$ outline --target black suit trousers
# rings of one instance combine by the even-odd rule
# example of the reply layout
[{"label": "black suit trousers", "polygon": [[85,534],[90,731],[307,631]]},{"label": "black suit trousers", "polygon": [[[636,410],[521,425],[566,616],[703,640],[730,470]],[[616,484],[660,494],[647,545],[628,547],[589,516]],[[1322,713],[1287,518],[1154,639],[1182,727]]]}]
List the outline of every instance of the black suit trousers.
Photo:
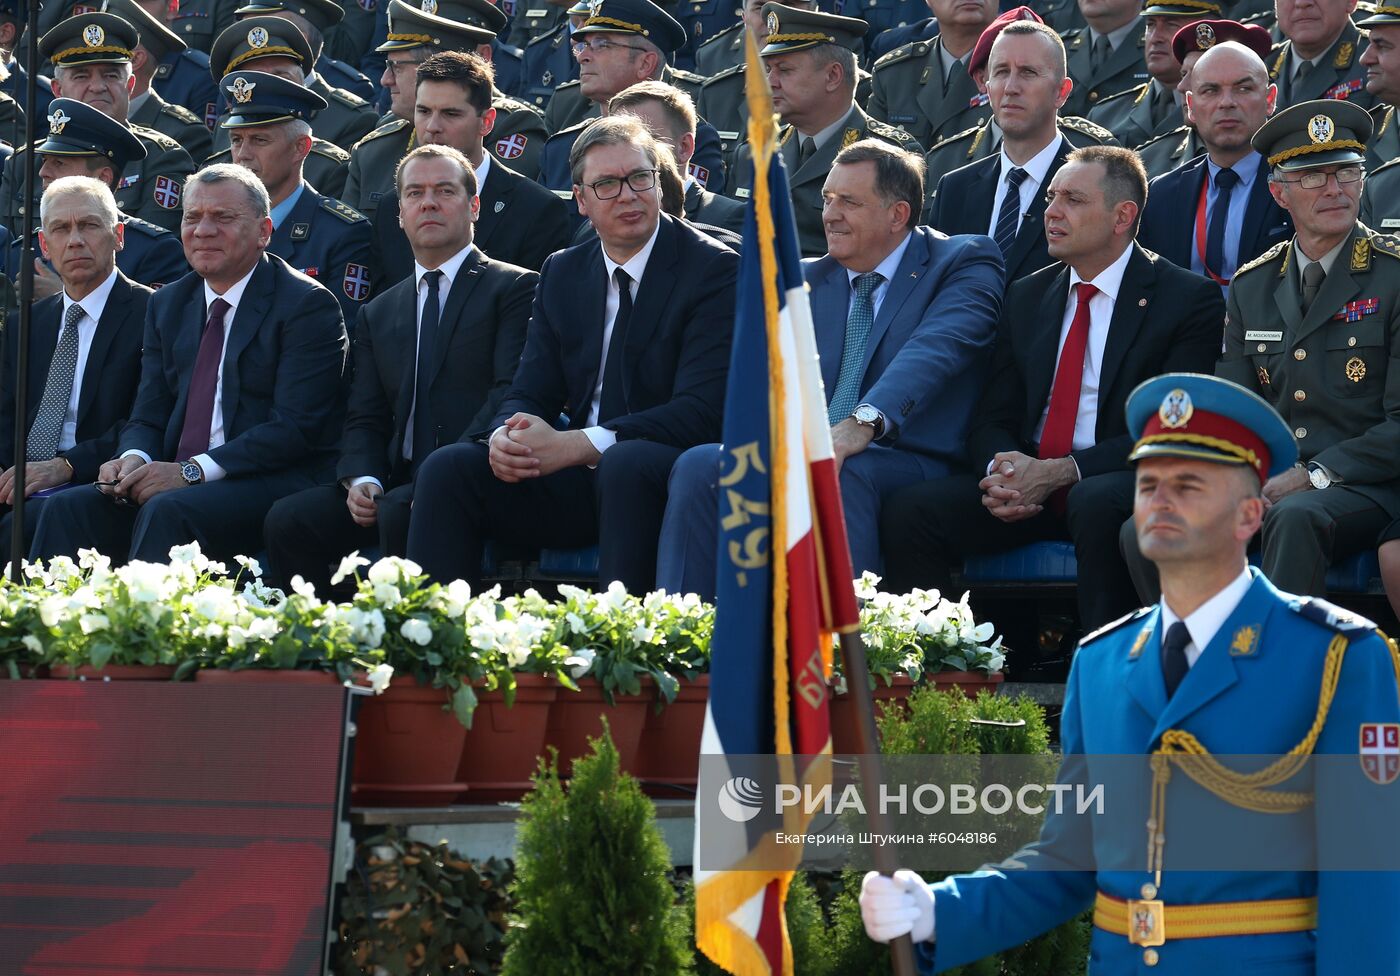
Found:
[{"label": "black suit trousers", "polygon": [[881,540],[885,569],[884,589],[900,593],[919,587],[952,592],[951,570],[966,556],[999,553],[1038,541],[1073,540],[1078,564],[1077,592],[1081,624],[1086,631],[1097,628],[1138,606],[1118,545],[1118,528],[1132,510],[1133,472],[1125,471],[1092,476],[1071,486],[1063,518],[1049,510],[1019,522],[1007,523],[992,516],[983,506],[978,476],[964,475],[924,482],[896,491],[884,504],[881,519]]},{"label": "black suit trousers", "polygon": [[434,451],[418,470],[416,495],[410,522],[408,554],[433,579],[444,582],[459,578],[478,583],[483,546],[487,538],[530,547],[573,548],[599,544],[599,581],[621,580],[632,593],[647,593],[654,584],[656,551],[670,470],[681,449],[646,441],[621,441],[605,452],[595,471],[580,466],[512,484],[500,481],[491,470],[485,444],[457,444]]},{"label": "black suit trousers", "polygon": [[[267,572],[273,585],[286,588],[293,576],[298,575],[315,585],[318,594],[324,596],[332,592],[330,580],[343,557],[356,550],[363,552],[377,548],[380,556],[405,556],[407,549],[409,514],[413,498],[412,482],[392,487],[379,496],[376,525],[368,527],[359,526],[353,520],[347,506],[347,490],[338,485],[317,486],[280,499],[270,508],[263,527],[264,545],[268,558]],[[346,599],[353,590],[352,582],[333,595]]]}]

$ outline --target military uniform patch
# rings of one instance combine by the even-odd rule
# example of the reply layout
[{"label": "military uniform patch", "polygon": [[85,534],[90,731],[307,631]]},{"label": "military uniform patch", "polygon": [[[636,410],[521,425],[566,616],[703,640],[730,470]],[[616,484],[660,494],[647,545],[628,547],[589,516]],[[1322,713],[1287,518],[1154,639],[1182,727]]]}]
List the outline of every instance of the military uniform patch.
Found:
[{"label": "military uniform patch", "polygon": [[497,155],[504,159],[513,159],[522,155],[528,142],[527,137],[519,133],[515,133],[503,139],[498,140],[495,147]]},{"label": "military uniform patch", "polygon": [[367,267],[359,264],[347,263],[343,284],[344,293],[353,301],[362,301],[368,297],[370,289],[370,275]]},{"label": "military uniform patch", "polygon": [[153,198],[157,204],[164,209],[175,210],[180,206],[181,194],[180,184],[172,178],[164,176],[158,176],[155,181],[153,192]]},{"label": "military uniform patch", "polygon": [[1400,773],[1400,724],[1390,723],[1362,723],[1359,729],[1359,755],[1363,771],[1368,778],[1380,785],[1386,785],[1394,781]]},{"label": "military uniform patch", "polygon": [[1234,632],[1229,652],[1233,656],[1251,656],[1257,651],[1260,634],[1260,628],[1256,625],[1247,625]]}]

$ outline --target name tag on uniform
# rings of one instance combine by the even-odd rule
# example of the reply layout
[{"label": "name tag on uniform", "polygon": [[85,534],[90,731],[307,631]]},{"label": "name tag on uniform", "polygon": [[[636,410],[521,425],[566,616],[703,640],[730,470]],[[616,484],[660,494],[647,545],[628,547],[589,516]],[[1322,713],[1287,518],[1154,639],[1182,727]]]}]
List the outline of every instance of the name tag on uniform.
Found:
[{"label": "name tag on uniform", "polygon": [[740,188],[736,188],[735,193],[736,198],[745,199],[749,198],[751,195],[751,189],[741,187]]},{"label": "name tag on uniform", "polygon": [[1381,221],[1381,228],[1384,229],[1400,228],[1400,218],[1386,218]]},{"label": "name tag on uniform", "polygon": [[737,131],[717,130],[717,134],[720,139],[727,142],[737,140],[741,134]]},{"label": "name tag on uniform", "polygon": [[542,9],[527,9],[526,14],[526,18],[544,18],[548,13],[547,7]]},{"label": "name tag on uniform", "polygon": [[552,191],[555,195],[564,200],[569,200],[573,199],[573,195],[572,190],[564,190],[556,189]]},{"label": "name tag on uniform", "polygon": [[1245,336],[1245,342],[1277,342],[1283,340],[1283,331],[1265,331],[1247,330]]}]

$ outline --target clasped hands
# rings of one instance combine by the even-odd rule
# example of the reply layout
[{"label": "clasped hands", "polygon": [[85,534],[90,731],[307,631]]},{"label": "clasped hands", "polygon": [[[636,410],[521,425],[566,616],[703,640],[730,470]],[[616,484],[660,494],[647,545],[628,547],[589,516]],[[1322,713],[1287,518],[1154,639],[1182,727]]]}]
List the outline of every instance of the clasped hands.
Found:
[{"label": "clasped hands", "polygon": [[1004,522],[1011,523],[1030,518],[1041,512],[1047,499],[1058,489],[1075,483],[1078,479],[1078,470],[1072,458],[1037,459],[1020,452],[1011,451],[995,453],[989,472],[978,484],[983,494],[982,503],[989,513]]},{"label": "clasped hands", "polygon": [[189,487],[182,474],[180,464],[173,462],[147,462],[141,457],[135,454],[106,461],[98,471],[98,489],[121,504],[143,505],[156,495],[174,489]]},{"label": "clasped hands", "polygon": [[558,431],[539,417],[525,413],[515,413],[492,434],[489,441],[489,463],[496,478],[507,483],[515,483],[551,474],[568,467],[597,464],[601,455],[583,431]]}]

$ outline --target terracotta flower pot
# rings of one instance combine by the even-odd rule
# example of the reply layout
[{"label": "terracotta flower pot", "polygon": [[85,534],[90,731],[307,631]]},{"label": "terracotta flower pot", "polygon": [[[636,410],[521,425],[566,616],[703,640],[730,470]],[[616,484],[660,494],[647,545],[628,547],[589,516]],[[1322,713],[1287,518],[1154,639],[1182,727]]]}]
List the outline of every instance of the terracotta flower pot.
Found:
[{"label": "terracotta flower pot", "polygon": [[352,799],[355,804],[374,806],[441,806],[453,802],[463,791],[465,785],[456,777],[467,733],[448,706],[448,691],[421,685],[411,676],[394,677],[383,693],[363,700],[357,721]]},{"label": "terracotta flower pot", "polygon": [[538,757],[543,754],[551,704],[555,701],[558,685],[552,677],[528,674],[517,674],[514,703],[506,707],[503,691],[477,690],[478,705],[474,714],[472,728],[468,730],[456,778],[467,785],[465,797],[471,803],[519,800],[531,787],[530,778],[535,771]]},{"label": "terracotta flower pot", "polygon": [[[856,754],[860,752],[855,705],[849,694],[832,695],[830,715],[834,754]],[[1004,674],[998,673],[989,675],[978,672],[947,671],[934,673],[930,679],[935,687],[943,691],[959,689],[969,698],[974,698],[983,689],[995,691],[1004,679]],[[906,676],[896,676],[892,685],[886,686],[882,679],[871,677],[872,697],[875,704],[875,717],[879,718],[884,708],[895,707],[907,707],[907,700],[915,684]]]},{"label": "terracotta flower pot", "polygon": [[579,693],[561,687],[551,708],[545,745],[558,749],[561,777],[571,774],[572,761],[589,753],[588,738],[599,737],[603,731],[602,719],[606,716],[622,770],[633,772],[648,710],[652,704],[654,683],[650,677],[643,677],[642,693],[636,696],[616,695],[614,705],[609,705],[597,680],[592,678],[578,679]]},{"label": "terracotta flower pot", "polygon": [[643,783],[643,789],[649,795],[662,798],[692,797],[698,781],[698,766],[705,715],[708,701],[710,676],[706,673],[689,682],[682,682],[675,700],[657,712],[653,703],[649,706],[637,756],[635,774]]},{"label": "terracotta flower pot", "polygon": [[72,680],[76,678],[85,680],[112,681],[140,680],[147,681],[169,681],[175,673],[175,667],[168,665],[109,665],[101,669],[96,669],[89,665],[74,666],[68,665],[51,665],[49,672],[50,677],[54,679]]},{"label": "terracotta flower pot", "polygon": [[239,670],[217,669],[197,670],[194,679],[196,683],[215,684],[261,684],[265,683],[298,684],[335,684],[340,681],[334,672],[307,670],[279,669],[261,669],[252,668]]}]

